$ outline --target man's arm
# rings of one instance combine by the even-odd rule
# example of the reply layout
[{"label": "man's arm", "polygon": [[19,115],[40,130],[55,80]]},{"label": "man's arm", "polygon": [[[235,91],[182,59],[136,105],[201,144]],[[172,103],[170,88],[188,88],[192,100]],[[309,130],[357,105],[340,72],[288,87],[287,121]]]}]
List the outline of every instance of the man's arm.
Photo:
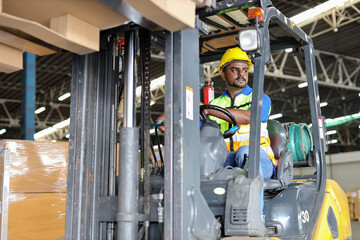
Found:
[{"label": "man's arm", "polygon": [[[235,118],[238,124],[239,125],[243,125],[250,124],[250,119],[251,111],[249,110],[232,109],[226,108]],[[231,122],[230,118],[224,114],[218,111],[210,109],[206,109],[205,112],[208,116],[209,115],[222,119],[226,121]]]},{"label": "man's arm", "polygon": [[[234,109],[226,108],[235,118],[239,126],[240,125],[245,125],[250,123],[250,118],[251,112],[250,110],[246,110]],[[226,121],[231,122],[231,119],[226,115],[216,110],[210,109],[204,109],[205,114],[209,115],[222,119]],[[205,105],[201,102],[200,101],[200,106],[203,105]]]},{"label": "man's arm", "polygon": [[[250,124],[251,110],[251,106],[249,110],[232,109],[226,108],[235,118],[237,121],[238,125],[243,125]],[[261,117],[261,121],[263,122],[267,122],[269,116],[271,111],[271,101],[269,97],[265,94],[263,94],[263,103]],[[206,114],[222,119],[226,121],[231,122],[231,120],[224,114],[218,111],[210,109],[206,109],[205,112]],[[201,102],[200,105],[204,105]]]}]

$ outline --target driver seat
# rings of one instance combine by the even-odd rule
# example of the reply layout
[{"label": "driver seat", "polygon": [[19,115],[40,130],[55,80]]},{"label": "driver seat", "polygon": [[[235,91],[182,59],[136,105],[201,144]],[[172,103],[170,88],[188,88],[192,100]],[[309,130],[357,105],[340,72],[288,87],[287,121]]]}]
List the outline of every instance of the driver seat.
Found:
[{"label": "driver seat", "polygon": [[276,171],[273,176],[272,179],[268,179],[264,180],[264,190],[270,190],[283,189],[292,182],[293,178],[293,158],[292,151],[287,148],[287,144],[288,142],[286,132],[283,126],[278,121],[274,120],[268,120],[267,128],[269,135],[271,147],[274,153],[275,159],[277,160],[277,164]]}]

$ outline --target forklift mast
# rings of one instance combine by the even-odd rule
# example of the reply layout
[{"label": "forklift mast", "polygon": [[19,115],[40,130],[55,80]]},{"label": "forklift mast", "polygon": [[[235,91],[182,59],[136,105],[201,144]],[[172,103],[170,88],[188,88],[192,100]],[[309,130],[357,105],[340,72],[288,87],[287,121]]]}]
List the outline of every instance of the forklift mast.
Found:
[{"label": "forklift mast", "polygon": [[[134,24],[130,24],[101,32],[101,44],[99,52],[86,55],[74,55],[72,88],[69,163],[65,239],[69,240],[151,239],[149,224],[153,219],[152,211],[160,212],[150,206],[150,169],[147,162],[149,157],[150,103],[150,80],[149,75],[150,39],[151,31]],[[218,59],[225,48],[215,52],[201,53],[199,35],[202,27],[173,32],[164,32],[165,66],[165,149],[164,188],[155,196],[164,198],[163,215],[163,239],[219,239],[221,234],[220,224],[210,209],[200,190],[200,132],[199,128],[200,74],[201,64]],[[243,9],[256,6],[263,10],[263,20],[256,18],[251,22],[258,35],[259,47],[249,53],[254,63],[248,178],[254,178],[259,175],[260,135],[260,123],[265,65],[270,63],[272,50],[293,47],[301,50],[305,57],[307,80],[313,130],[317,199],[309,223],[315,225],[322,204],[326,181],[325,142],[321,126],[323,122],[320,111],[313,41],[267,0],[247,1],[241,0],[233,2],[232,8]],[[136,58],[138,41],[140,46],[142,98],[142,123],[136,123]],[[201,19],[226,10],[225,0],[223,5],[218,5],[217,9],[198,10],[197,26],[201,26]],[[122,88],[124,93],[124,118],[122,127],[118,133],[118,106]],[[283,35],[271,40],[270,33],[273,26],[280,28]],[[125,37],[125,55],[118,43],[119,37]],[[139,168],[139,144],[142,151],[141,172]],[[117,146],[120,150],[117,157]]]}]

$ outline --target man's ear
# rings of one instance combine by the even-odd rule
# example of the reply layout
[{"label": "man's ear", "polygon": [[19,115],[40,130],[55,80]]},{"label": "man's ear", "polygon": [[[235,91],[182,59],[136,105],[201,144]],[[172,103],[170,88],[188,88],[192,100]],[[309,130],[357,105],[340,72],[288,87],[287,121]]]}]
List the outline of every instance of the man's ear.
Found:
[{"label": "man's ear", "polygon": [[221,74],[222,79],[225,81],[226,81],[225,71],[222,71]]}]

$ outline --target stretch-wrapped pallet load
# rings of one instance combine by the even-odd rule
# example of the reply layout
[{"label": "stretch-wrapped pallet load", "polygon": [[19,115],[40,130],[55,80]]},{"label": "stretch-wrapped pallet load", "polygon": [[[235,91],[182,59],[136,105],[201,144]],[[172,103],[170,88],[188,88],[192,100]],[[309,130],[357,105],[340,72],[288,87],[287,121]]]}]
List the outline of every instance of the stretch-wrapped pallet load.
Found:
[{"label": "stretch-wrapped pallet load", "polygon": [[17,140],[0,140],[0,193],[1,205],[0,240],[16,240],[20,239],[33,240],[42,240],[59,239],[64,237],[65,227],[66,192],[67,178],[68,143],[54,142],[41,142]]},{"label": "stretch-wrapped pallet load", "polygon": [[346,193],[348,200],[349,205],[350,219],[353,221],[360,221],[360,189],[358,189]]},{"label": "stretch-wrapped pallet load", "polygon": [[352,221],[360,221],[360,189],[359,189],[348,192],[347,193],[348,202],[349,206],[350,218]]}]

